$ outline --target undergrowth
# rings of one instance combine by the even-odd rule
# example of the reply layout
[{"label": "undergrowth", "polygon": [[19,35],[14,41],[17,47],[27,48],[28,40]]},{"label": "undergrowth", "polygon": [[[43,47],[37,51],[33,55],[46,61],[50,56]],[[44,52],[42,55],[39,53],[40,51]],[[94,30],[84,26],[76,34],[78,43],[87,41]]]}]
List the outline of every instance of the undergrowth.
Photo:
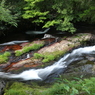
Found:
[{"label": "undergrowth", "polygon": [[79,80],[72,80],[72,81],[65,79],[64,80],[59,82],[60,83],[55,83],[52,87],[47,89],[44,91],[43,92],[41,95],[95,95],[95,88],[94,90],[95,86],[95,83],[94,85],[95,81],[95,77],[91,77],[90,79],[82,79],[84,80],[76,78]]},{"label": "undergrowth", "polygon": [[43,87],[41,86],[35,87],[35,84],[34,86],[32,85],[30,86],[23,83],[16,82],[12,84],[9,88],[5,89],[5,94],[3,95],[95,95],[95,88],[94,90],[95,86],[95,77],[92,77],[90,78],[81,79],[77,78],[72,80],[62,79],[58,81],[52,85],[48,87],[49,88],[43,86]]},{"label": "undergrowth", "polygon": [[[40,91],[42,91],[41,88],[43,89],[45,89],[36,85],[38,84],[33,83],[35,84],[29,85],[28,85],[24,83],[19,82],[15,82],[9,87],[8,88],[9,84],[6,85],[8,86],[6,86],[4,95],[40,95],[39,92]],[[40,89],[39,90],[39,88],[40,88]]]}]

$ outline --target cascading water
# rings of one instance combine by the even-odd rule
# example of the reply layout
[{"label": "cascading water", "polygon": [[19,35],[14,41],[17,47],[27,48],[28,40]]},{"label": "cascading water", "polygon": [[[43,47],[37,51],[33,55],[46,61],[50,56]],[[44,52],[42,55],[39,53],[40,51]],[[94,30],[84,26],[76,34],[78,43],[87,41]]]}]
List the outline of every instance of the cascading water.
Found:
[{"label": "cascading water", "polygon": [[46,68],[36,69],[32,69],[21,72],[23,73],[17,74],[12,74],[8,73],[0,72],[0,77],[3,78],[11,78],[20,79],[18,78],[25,80],[38,80],[42,81],[46,80],[49,76],[56,74],[58,75],[59,74],[65,70],[69,64],[75,61],[81,60],[85,58],[85,56],[94,56],[95,54],[95,46],[88,46],[90,47],[79,48],[74,50],[70,53],[66,55],[57,62],[56,61],[53,65],[45,67]]}]

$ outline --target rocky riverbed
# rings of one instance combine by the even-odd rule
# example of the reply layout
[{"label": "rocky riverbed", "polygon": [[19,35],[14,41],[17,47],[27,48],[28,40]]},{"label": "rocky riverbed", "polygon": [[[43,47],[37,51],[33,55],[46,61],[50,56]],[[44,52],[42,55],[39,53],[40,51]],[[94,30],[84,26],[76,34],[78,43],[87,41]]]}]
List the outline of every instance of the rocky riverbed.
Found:
[{"label": "rocky riverbed", "polygon": [[[73,49],[81,46],[82,45],[86,46],[90,45],[89,41],[94,41],[95,39],[94,35],[90,33],[80,33],[72,36],[64,36],[58,37],[58,39],[56,42],[56,37],[54,38],[39,39],[31,41],[32,42],[28,42],[12,45],[8,45],[0,46],[0,55],[2,55],[6,52],[10,52],[10,56],[8,56],[8,59],[4,61],[0,64],[0,71],[5,72],[15,73],[19,73],[25,70],[32,68],[39,68],[46,67],[48,65],[52,64],[57,61],[65,54]],[[95,68],[94,64],[95,64],[93,61],[94,61],[94,58],[90,57],[90,58],[86,56],[86,60],[81,61],[76,63],[74,63],[68,67],[66,71],[63,76],[64,77],[71,76],[75,75],[73,74],[78,75],[79,73],[80,77],[82,75],[87,75],[87,74],[94,75],[95,71],[94,73]],[[6,86],[4,80],[3,82],[3,78],[1,81],[0,79],[0,91],[3,93],[4,90],[3,90],[5,86]],[[40,47],[34,50],[32,46],[38,47],[39,44],[40,46]],[[16,55],[16,52],[22,53],[20,56]],[[32,49],[28,48],[28,50],[25,49],[28,47],[32,47]],[[84,71],[84,74],[83,73]]]}]

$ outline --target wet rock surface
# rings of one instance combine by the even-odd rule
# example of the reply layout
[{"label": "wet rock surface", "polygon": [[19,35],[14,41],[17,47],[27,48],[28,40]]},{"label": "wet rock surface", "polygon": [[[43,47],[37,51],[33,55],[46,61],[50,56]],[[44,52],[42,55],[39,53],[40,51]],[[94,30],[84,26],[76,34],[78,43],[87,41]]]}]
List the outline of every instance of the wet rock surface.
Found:
[{"label": "wet rock surface", "polygon": [[[39,49],[34,51],[30,51],[21,55],[22,56],[15,56],[15,51],[17,50],[22,51],[22,48],[28,45],[31,46],[32,44],[31,42],[19,44],[18,45],[6,46],[1,46],[0,49],[0,54],[2,54],[6,51],[7,51],[11,52],[11,56],[10,56],[8,61],[2,64],[0,64],[0,71],[7,72],[19,73],[20,72],[26,70],[24,69],[37,68],[41,68],[39,67],[45,65],[42,61],[42,59],[32,59],[34,53],[38,53],[43,54],[47,53],[47,52],[51,54],[52,52],[59,51],[64,51],[68,52],[68,51],[72,50],[72,48],[80,46],[82,41],[88,41],[92,38],[92,34],[90,33],[85,33],[83,34],[79,33],[81,34],[76,34],[76,35],[71,37],[67,37],[65,38],[64,36],[60,38],[62,40],[54,41],[57,39],[53,38],[50,38],[42,40],[43,39],[38,39],[34,41],[33,42],[37,44],[38,43],[42,43],[43,40],[45,42],[44,46]],[[65,77],[65,78],[69,76],[78,75],[78,76],[85,75],[94,75],[95,73],[95,63],[93,62],[95,59],[95,58],[89,56],[85,56],[86,60],[81,61],[79,62],[75,62],[69,65],[69,67],[65,70],[63,71],[65,71],[63,77]],[[58,74],[56,74],[49,76],[47,80],[44,81],[49,82],[53,80],[55,80],[50,78],[57,77],[59,76],[59,72]],[[0,80],[0,91],[3,92],[3,90],[2,90],[5,86],[5,82],[4,84],[3,80]],[[52,61],[49,63],[46,64],[52,64],[56,61]],[[60,73],[64,72],[62,71],[64,70],[60,70]],[[29,54],[29,58],[27,57]],[[94,37],[93,39],[95,39]]]},{"label": "wet rock surface", "polygon": [[[0,46],[0,53],[2,54],[6,51],[10,52],[11,54],[11,56],[9,56],[8,61],[6,63],[0,64],[0,71],[8,72],[10,71],[17,70],[24,67],[24,68],[26,67],[27,68],[31,68],[38,67],[40,65],[44,65],[44,62],[43,64],[42,59],[32,59],[34,53],[45,54],[45,53],[52,54],[52,53],[57,51],[57,52],[61,51],[65,52],[63,51],[67,52],[73,48],[76,47],[80,46],[82,41],[89,41],[92,37],[93,35],[90,33],[78,33],[80,34],[76,34],[72,36],[63,37],[65,36],[62,36],[58,38],[61,39],[56,42],[55,39],[56,41],[56,37],[54,38],[38,39],[35,40],[31,42],[27,42],[19,44],[13,45],[8,45]],[[44,41],[44,46],[39,49],[35,51],[30,51],[21,55],[22,56],[15,56],[15,51],[17,51],[17,50],[21,52],[22,52],[22,49],[27,46],[31,46],[34,44],[32,43],[38,44],[43,43]],[[86,57],[90,60],[92,60],[94,59],[90,57]],[[53,62],[52,63],[53,65]]]},{"label": "wet rock surface", "polygon": [[0,79],[0,95],[3,95],[4,93],[4,89],[6,85],[6,82],[2,79]]},{"label": "wet rock surface", "polygon": [[72,79],[73,77],[78,78],[76,77],[81,78],[83,77],[84,78],[88,77],[86,78],[90,77],[95,76],[95,61],[90,61],[87,59],[83,59],[85,60],[82,60],[78,62],[73,62],[73,63],[69,65],[64,74],[62,74],[63,78]]}]

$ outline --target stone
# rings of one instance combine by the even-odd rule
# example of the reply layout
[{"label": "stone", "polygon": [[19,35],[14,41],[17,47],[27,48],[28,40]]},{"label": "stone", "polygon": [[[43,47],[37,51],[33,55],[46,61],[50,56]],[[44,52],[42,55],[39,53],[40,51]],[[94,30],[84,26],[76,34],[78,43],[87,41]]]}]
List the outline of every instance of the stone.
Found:
[{"label": "stone", "polygon": [[1,79],[0,80],[0,95],[3,95],[4,93],[4,89],[6,85],[5,81]]}]

